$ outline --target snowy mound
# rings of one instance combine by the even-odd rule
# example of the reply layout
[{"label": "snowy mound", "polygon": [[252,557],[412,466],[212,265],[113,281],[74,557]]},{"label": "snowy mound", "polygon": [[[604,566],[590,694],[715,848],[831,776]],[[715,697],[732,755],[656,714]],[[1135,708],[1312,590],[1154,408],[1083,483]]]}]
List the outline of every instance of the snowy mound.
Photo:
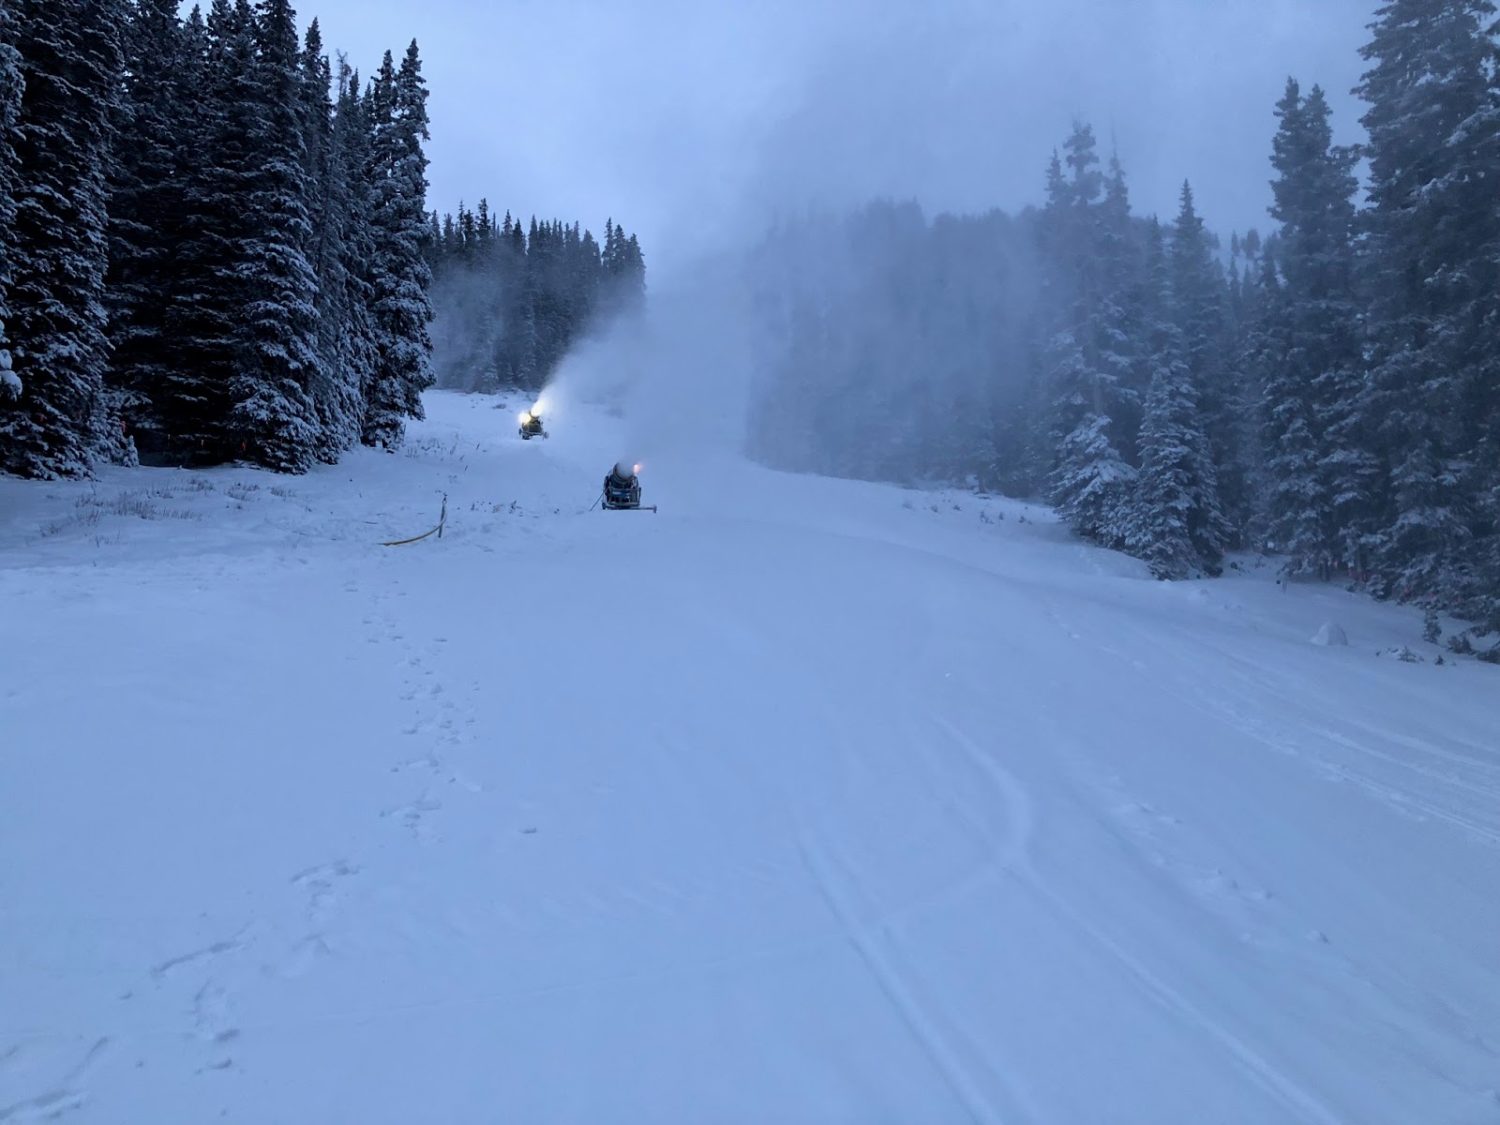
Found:
[{"label": "snowy mound", "polygon": [[1310,641],[1315,645],[1329,647],[1346,647],[1349,643],[1346,633],[1338,624],[1331,622],[1325,622]]}]

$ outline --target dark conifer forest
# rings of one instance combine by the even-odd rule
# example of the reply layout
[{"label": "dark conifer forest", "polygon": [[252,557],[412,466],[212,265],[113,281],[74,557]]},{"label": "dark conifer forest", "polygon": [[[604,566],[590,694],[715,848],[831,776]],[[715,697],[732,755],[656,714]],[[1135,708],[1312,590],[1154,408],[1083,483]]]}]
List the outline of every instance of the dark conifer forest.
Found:
[{"label": "dark conifer forest", "polygon": [[287,473],[334,461],[357,443],[392,448],[401,441],[406,419],[421,417],[420,392],[432,384],[426,190],[427,92],[416,42],[399,59],[388,53],[368,80],[325,54],[316,20],[301,35],[289,0],[219,0],[182,18],[176,0],[5,0],[0,18],[0,471],[41,478],[86,476],[101,462],[203,465],[242,460]]},{"label": "dark conifer forest", "polygon": [[1186,182],[1173,216],[1133,214],[1122,154],[1102,152],[1089,125],[1078,123],[1045,172],[1045,205],[1019,214],[926,217],[915,204],[876,203],[857,214],[781,222],[762,243],[753,270],[762,353],[752,449],[771,465],[874,480],[958,482],[1050,501],[1080,537],[1141,556],[1161,578],[1219,573],[1232,549],[1282,555],[1290,575],[1340,580],[1386,597],[1443,606],[1500,629],[1500,95],[1495,8],[1488,0],[1391,0],[1379,9],[1363,54],[1364,145],[1338,145],[1325,91],[1291,80],[1267,115],[1274,226],[1223,240],[1211,233]]},{"label": "dark conifer forest", "polygon": [[641,308],[645,293],[645,261],[638,239],[607,219],[603,246],[578,223],[539,222],[533,217],[527,227],[507,213],[500,220],[483,199],[474,211],[461,205],[456,215],[432,216],[431,245],[437,318],[434,328],[436,376],[440,387],[465,391],[492,392],[503,387],[539,391],[573,343],[590,330],[604,328],[615,316]]}]

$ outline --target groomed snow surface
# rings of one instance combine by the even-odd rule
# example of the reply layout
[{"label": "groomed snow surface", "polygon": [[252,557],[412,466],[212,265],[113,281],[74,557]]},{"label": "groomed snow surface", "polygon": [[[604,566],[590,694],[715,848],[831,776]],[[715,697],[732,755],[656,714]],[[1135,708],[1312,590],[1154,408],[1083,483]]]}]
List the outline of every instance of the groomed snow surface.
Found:
[{"label": "groomed snow surface", "polygon": [[[1312,585],[1279,588],[1268,565],[1210,583],[1156,584],[1132,561],[1073,543],[1045,512],[1016,502],[776,474],[725,458],[626,448],[624,422],[583,406],[548,418],[551,440],[519,441],[513,403],[435,393],[409,447],[289,480],[247,470],[108,472],[97,485],[0,482],[0,1122],[495,1123],[1496,1123],[1500,1105],[1500,671],[1422,644],[1420,614]],[[618,458],[640,457],[648,514],[587,511]],[[446,491],[449,518],[442,539],[381,547],[432,527]]]}]

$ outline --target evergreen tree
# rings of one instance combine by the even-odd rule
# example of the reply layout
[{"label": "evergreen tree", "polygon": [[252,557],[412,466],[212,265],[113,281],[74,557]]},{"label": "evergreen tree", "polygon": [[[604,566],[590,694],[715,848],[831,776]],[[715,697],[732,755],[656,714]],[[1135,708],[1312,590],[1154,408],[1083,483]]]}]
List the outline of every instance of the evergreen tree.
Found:
[{"label": "evergreen tree", "polygon": [[[318,189],[318,235],[315,263],[318,279],[318,376],[311,389],[321,432],[314,455],[330,464],[360,440],[365,389],[374,372],[374,345],[370,306],[372,297],[365,273],[371,253],[365,174],[368,148],[367,127],[358,93],[358,77],[341,58],[339,66],[336,109],[331,118]],[[327,65],[310,44],[304,55],[304,74],[308,77],[311,95],[327,97],[319,76]]]},{"label": "evergreen tree", "polygon": [[178,358],[168,333],[166,306],[160,297],[173,278],[177,245],[182,238],[184,170],[190,155],[190,135],[184,127],[184,109],[193,93],[184,84],[198,77],[185,54],[190,50],[188,35],[179,19],[177,0],[136,0],[124,28],[126,85],[110,191],[110,269],[107,283],[112,357],[109,380],[118,391],[129,427],[151,448],[163,424],[153,406],[154,391],[176,366]]},{"label": "evergreen tree", "polygon": [[176,262],[164,297],[170,358],[150,389],[151,414],[160,420],[160,434],[138,437],[166,460],[179,463],[217,463],[246,454],[230,433],[231,386],[241,369],[239,338],[241,318],[249,297],[242,273],[253,232],[244,206],[259,174],[256,123],[260,115],[254,17],[247,0],[214,0],[205,21],[194,11],[184,28],[190,69],[183,82],[189,99],[181,108],[186,152]]},{"label": "evergreen tree", "polygon": [[1126,263],[1124,242],[1128,238],[1129,206],[1122,169],[1113,163],[1108,193],[1099,167],[1092,130],[1080,122],[1065,144],[1067,175],[1056,160],[1049,170],[1049,201],[1045,218],[1051,251],[1059,260],[1055,294],[1071,293],[1049,351],[1054,394],[1052,428],[1055,455],[1049,478],[1049,497],[1069,525],[1081,536],[1111,546],[1121,543],[1133,471],[1126,462],[1113,435],[1120,431],[1115,418],[1131,394],[1132,366],[1125,337]]},{"label": "evergreen tree", "polygon": [[16,189],[7,329],[22,393],[0,404],[0,470],[35,477],[80,476],[88,473],[97,451],[112,440],[103,382],[108,355],[104,302],[108,250],[106,205],[107,181],[123,66],[118,32],[124,16],[114,0],[11,0],[23,85],[12,145],[21,175]]},{"label": "evergreen tree", "polygon": [[376,372],[368,389],[362,440],[367,444],[393,448],[402,441],[405,417],[423,418],[420,392],[433,383],[429,326],[433,316],[429,293],[431,277],[424,250],[427,229],[425,211],[427,161],[422,144],[428,139],[427,92],[422,78],[417,43],[411,43],[398,75],[388,52],[369,101],[374,129],[371,149],[373,258],[370,274],[378,345]]},{"label": "evergreen tree", "polygon": [[1207,437],[1225,513],[1234,529],[1247,525],[1251,508],[1243,433],[1246,404],[1237,369],[1226,361],[1229,353],[1223,276],[1214,259],[1213,243],[1196,208],[1191,185],[1185,182],[1181,191],[1180,210],[1173,227],[1170,251],[1171,300],[1174,322],[1181,336],[1183,351]]},{"label": "evergreen tree", "polygon": [[0,403],[12,402],[20,398],[21,384],[13,372],[5,325],[9,316],[8,293],[12,278],[12,263],[16,249],[14,236],[15,202],[18,189],[18,170],[12,136],[19,116],[23,84],[20,55],[13,44],[17,30],[15,19],[6,6],[0,6]]},{"label": "evergreen tree", "polygon": [[234,337],[238,362],[230,384],[229,437],[243,455],[278,471],[305,472],[318,445],[319,430],[311,388],[324,378],[319,365],[317,331],[317,279],[306,252],[313,243],[303,75],[294,14],[287,0],[262,0],[253,24],[258,47],[251,70],[249,152],[253,155],[242,200],[247,235],[238,264],[244,299]]},{"label": "evergreen tree", "polygon": [[1137,439],[1142,420],[1143,405],[1150,379],[1144,341],[1145,328],[1142,319],[1144,268],[1137,225],[1132,216],[1126,177],[1118,157],[1112,157],[1099,219],[1099,252],[1101,279],[1101,301],[1096,330],[1101,356],[1101,366],[1107,374],[1112,432],[1123,457],[1130,465],[1138,464]]},{"label": "evergreen tree", "polygon": [[1267,459],[1269,530],[1278,550],[1288,554],[1291,572],[1330,576],[1336,568],[1357,565],[1357,535],[1350,534],[1368,515],[1374,464],[1360,451],[1353,420],[1360,393],[1359,312],[1353,285],[1353,238],[1356,153],[1333,143],[1329,105],[1317,86],[1304,98],[1296,81],[1290,81],[1276,112],[1281,124],[1273,145],[1275,203],[1271,213],[1281,224],[1277,261],[1284,285],[1268,262],[1265,273],[1258,362],[1262,371],[1262,410]]},{"label": "evergreen tree", "polygon": [[1495,45],[1489,26],[1496,12],[1489,0],[1392,0],[1380,8],[1363,56],[1370,65],[1358,91],[1370,105],[1363,121],[1369,134],[1370,202],[1362,262],[1363,283],[1371,299],[1371,392],[1364,404],[1364,423],[1379,436],[1376,452],[1389,468],[1384,529],[1375,543],[1376,590],[1405,597],[1429,593],[1470,602],[1475,613],[1500,612],[1500,594],[1472,585],[1467,576],[1484,571],[1495,526],[1481,519],[1486,494],[1497,479],[1492,423],[1497,416],[1496,295],[1500,282],[1500,211],[1494,205],[1500,116],[1494,83]]},{"label": "evergreen tree", "polygon": [[1197,402],[1197,394],[1180,329],[1168,316],[1169,269],[1159,227],[1153,222],[1148,239],[1149,298],[1146,311],[1152,371],[1141,436],[1142,461],[1126,539],[1128,550],[1147,561],[1157,578],[1183,578],[1199,569],[1217,574],[1231,529],[1220,507],[1215,471]]},{"label": "evergreen tree", "polygon": [[1085,415],[1064,439],[1052,478],[1051,497],[1059,513],[1078,535],[1106,546],[1119,547],[1125,543],[1128,530],[1128,514],[1136,472],[1121,457],[1109,437],[1110,420],[1101,414],[1091,412]]}]

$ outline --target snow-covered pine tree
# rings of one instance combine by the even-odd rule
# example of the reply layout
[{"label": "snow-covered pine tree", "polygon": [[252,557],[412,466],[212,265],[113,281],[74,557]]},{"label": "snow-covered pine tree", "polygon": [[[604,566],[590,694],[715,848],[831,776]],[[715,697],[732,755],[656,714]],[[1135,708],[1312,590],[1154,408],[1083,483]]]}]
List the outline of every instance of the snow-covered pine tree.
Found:
[{"label": "snow-covered pine tree", "polygon": [[160,446],[163,423],[154,404],[159,387],[179,366],[180,360],[167,326],[168,308],[162,297],[172,279],[183,211],[184,172],[190,151],[189,135],[184,125],[193,92],[185,85],[198,77],[199,68],[187,56],[190,41],[178,15],[177,0],[139,0],[130,6],[123,31],[126,77],[124,103],[110,186],[110,268],[108,278],[109,329],[112,348],[109,382],[119,395],[126,424],[146,453]]},{"label": "snow-covered pine tree", "polygon": [[323,223],[320,253],[320,340],[326,349],[322,380],[314,388],[322,430],[318,454],[321,460],[333,459],[359,442],[362,432],[365,396],[375,376],[378,352],[373,308],[374,294],[368,277],[374,255],[371,225],[371,186],[368,176],[370,135],[357,75],[341,58],[338,73],[338,93],[323,186]]},{"label": "snow-covered pine tree", "polygon": [[1500,469],[1492,425],[1500,415],[1500,363],[1494,344],[1500,321],[1500,211],[1495,204],[1495,184],[1500,176],[1500,105],[1495,84],[1494,5],[1487,0],[1390,0],[1378,10],[1371,41],[1361,51],[1369,65],[1358,91],[1370,105],[1363,122],[1369,134],[1370,200],[1362,258],[1363,284],[1371,299],[1371,392],[1364,404],[1364,422],[1380,437],[1376,452],[1390,467],[1388,525],[1379,536],[1374,562],[1377,591],[1406,598],[1432,594],[1482,615],[1500,615],[1500,592],[1469,577],[1486,569],[1496,528],[1479,518]]},{"label": "snow-covered pine tree", "polygon": [[0,404],[0,470],[33,478],[87,475],[112,423],[104,407],[104,374],[108,359],[104,289],[108,257],[106,196],[123,63],[118,33],[124,17],[116,0],[10,0],[24,85],[12,141],[20,174],[15,196],[8,331],[22,394]]},{"label": "snow-covered pine tree", "polygon": [[1154,577],[1171,581],[1192,575],[1200,562],[1190,529],[1196,471],[1201,460],[1200,438],[1192,380],[1183,359],[1170,351],[1153,356],[1156,365],[1147,399],[1141,437],[1142,461],[1126,536],[1126,548],[1148,564]]},{"label": "snow-covered pine tree", "polygon": [[1230,361],[1224,275],[1215,260],[1213,242],[1197,210],[1191,185],[1185,182],[1181,191],[1179,212],[1173,227],[1170,247],[1171,303],[1174,321],[1182,337],[1183,356],[1191,374],[1215,469],[1223,511],[1232,529],[1230,541],[1237,541],[1248,522],[1252,504],[1249,492],[1248,451],[1244,448],[1246,400],[1237,365]]},{"label": "snow-covered pine tree", "polygon": [[303,472],[310,466],[320,435],[311,388],[322,378],[317,347],[317,279],[306,252],[313,241],[305,132],[304,89],[295,16],[287,0],[261,0],[253,23],[257,48],[251,72],[249,150],[253,163],[246,171],[243,205],[245,237],[236,264],[244,298],[234,335],[237,364],[229,386],[228,435],[240,456],[281,472]]},{"label": "snow-covered pine tree", "polygon": [[1297,81],[1290,80],[1276,111],[1280,126],[1273,145],[1273,216],[1281,223],[1276,266],[1264,267],[1256,360],[1262,373],[1261,406],[1267,468],[1269,533],[1277,550],[1289,556],[1289,570],[1329,577],[1336,568],[1358,564],[1349,549],[1358,541],[1357,525],[1368,519],[1374,462],[1361,447],[1351,420],[1360,398],[1360,325],[1353,278],[1354,176],[1355,152],[1334,144],[1328,102],[1317,86],[1305,98]]},{"label": "snow-covered pine tree", "polygon": [[175,359],[151,388],[154,413],[161,425],[159,448],[162,458],[178,463],[218,463],[243,454],[229,433],[230,387],[241,365],[236,343],[240,314],[246,299],[240,266],[250,234],[244,204],[257,171],[254,126],[258,111],[254,14],[247,0],[214,0],[205,21],[195,8],[184,25],[185,57],[190,70],[183,83],[186,101],[179,109],[185,152],[179,239],[165,299],[168,337]]},{"label": "snow-covered pine tree", "polygon": [[1114,416],[1130,392],[1131,364],[1124,332],[1125,286],[1122,239],[1128,236],[1128,199],[1117,163],[1109,194],[1100,204],[1105,185],[1099,169],[1092,129],[1078,122],[1065,144],[1067,175],[1055,165],[1048,171],[1049,199],[1044,217],[1057,271],[1056,293],[1072,296],[1058,311],[1060,319],[1047,354],[1053,401],[1050,424],[1055,451],[1048,481],[1049,498],[1069,525],[1084,538],[1112,547],[1122,544],[1133,471],[1116,448]]},{"label": "snow-covered pine tree", "polygon": [[1136,470],[1126,463],[1114,446],[1109,435],[1111,421],[1102,414],[1091,412],[1084,415],[1064,439],[1050,480],[1052,501],[1061,516],[1075,532],[1084,538],[1108,547],[1121,547],[1126,541]]},{"label": "snow-covered pine tree", "polygon": [[1099,217],[1099,252],[1102,282],[1099,327],[1101,366],[1109,374],[1111,430],[1122,457],[1131,465],[1138,464],[1138,436],[1150,377],[1143,344],[1142,292],[1145,276],[1137,224],[1132,217],[1129,193],[1124,170],[1117,156],[1112,156]]},{"label": "snow-covered pine tree", "polygon": [[331,464],[358,442],[363,405],[363,384],[368,363],[361,363],[356,320],[364,310],[350,268],[350,226],[355,221],[352,173],[358,169],[351,148],[353,131],[363,129],[356,116],[344,121],[346,111],[358,112],[357,100],[349,99],[350,68],[340,59],[337,117],[330,93],[331,65],[323,53],[320,28],[316,20],[308,28],[301,62],[303,111],[305,115],[314,238],[308,252],[318,281],[317,312],[317,366],[309,389],[318,421],[318,436],[313,452],[316,459]]},{"label": "snow-covered pine tree", "polygon": [[363,431],[364,443],[392,449],[402,441],[405,418],[423,418],[421,392],[434,383],[429,325],[434,317],[430,297],[431,274],[424,253],[427,230],[425,210],[427,160],[422,143],[428,139],[427,96],[417,43],[413,40],[397,74],[390,53],[386,55],[369,103],[374,127],[371,152],[373,174],[372,227],[374,241],[371,280],[379,346],[376,374],[368,389]]},{"label": "snow-covered pine tree", "polygon": [[13,372],[5,325],[9,314],[8,297],[15,247],[14,237],[15,199],[18,187],[18,168],[13,143],[13,130],[19,116],[23,84],[20,56],[13,43],[17,30],[15,19],[7,6],[0,5],[0,402],[12,402],[20,398],[21,384]]},{"label": "snow-covered pine tree", "polygon": [[334,77],[330,60],[325,53],[320,21],[313,17],[306,31],[299,61],[300,88],[299,103],[303,118],[302,129],[306,156],[305,169],[314,202],[309,208],[315,228],[322,220],[322,186],[329,158],[334,107],[331,90]]},{"label": "snow-covered pine tree", "polygon": [[1127,549],[1147,562],[1156,576],[1166,579],[1184,578],[1200,569],[1217,574],[1231,530],[1219,504],[1215,469],[1197,402],[1195,382],[1187,362],[1181,332],[1170,317],[1168,267],[1160,226],[1153,221],[1148,231],[1147,264],[1150,281],[1145,311],[1152,376],[1141,433],[1141,464],[1126,537]]},{"label": "snow-covered pine tree", "polygon": [[1313,398],[1312,381],[1296,349],[1291,300],[1273,264],[1264,262],[1256,296],[1261,318],[1248,331],[1247,363],[1263,377],[1260,413],[1264,454],[1265,492],[1261,517],[1270,550],[1287,556],[1286,571],[1292,574],[1314,574],[1327,579],[1333,564],[1332,498],[1320,463],[1325,436]]}]

